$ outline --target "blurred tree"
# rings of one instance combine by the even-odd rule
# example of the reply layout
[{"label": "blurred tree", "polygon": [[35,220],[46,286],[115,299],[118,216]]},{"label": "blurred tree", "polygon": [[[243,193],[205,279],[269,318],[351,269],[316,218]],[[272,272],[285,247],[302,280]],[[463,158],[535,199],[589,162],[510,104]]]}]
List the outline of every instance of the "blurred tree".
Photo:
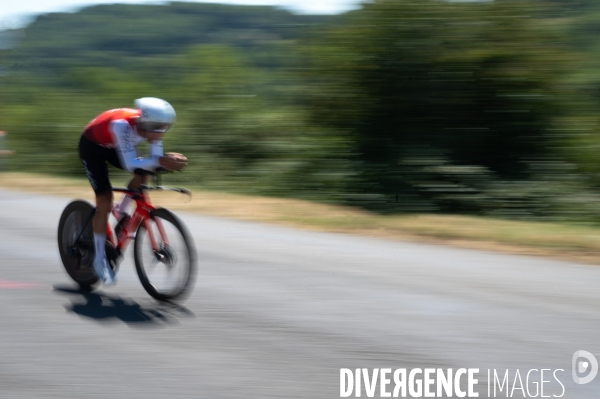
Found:
[{"label": "blurred tree", "polygon": [[[327,46],[310,46],[317,63],[312,107],[315,123],[343,130],[355,141],[355,161],[362,177],[358,191],[367,194],[367,202],[376,194],[389,204],[399,196],[400,207],[413,211],[415,207],[450,211],[463,210],[465,202],[446,202],[449,192],[477,192],[492,175],[502,179],[522,179],[530,177],[529,162],[548,153],[548,130],[559,109],[552,95],[553,80],[560,71],[560,50],[553,46],[550,34],[537,26],[535,2],[515,1],[469,4],[441,3],[437,1],[381,0],[365,4],[363,10],[350,15],[346,25],[329,33]],[[464,167],[460,176],[441,176],[442,166],[473,166],[470,187],[464,184]]]},{"label": "blurred tree", "polygon": [[600,84],[598,47],[594,38],[600,8],[592,0],[497,0],[493,2],[453,2],[429,0],[376,0],[341,16],[301,16],[274,8],[181,3],[158,5],[103,5],[86,8],[76,13],[42,15],[26,29],[18,48],[0,50],[0,127],[11,134],[11,147],[18,151],[9,161],[13,168],[82,175],[75,149],[82,127],[104,109],[130,106],[134,98],[147,95],[167,98],[177,109],[178,123],[165,139],[166,148],[185,153],[192,159],[186,174],[173,174],[169,179],[194,179],[212,188],[349,203],[383,211],[472,212],[508,217],[546,217],[581,221],[600,211],[600,201],[592,188],[600,184],[599,127]]}]

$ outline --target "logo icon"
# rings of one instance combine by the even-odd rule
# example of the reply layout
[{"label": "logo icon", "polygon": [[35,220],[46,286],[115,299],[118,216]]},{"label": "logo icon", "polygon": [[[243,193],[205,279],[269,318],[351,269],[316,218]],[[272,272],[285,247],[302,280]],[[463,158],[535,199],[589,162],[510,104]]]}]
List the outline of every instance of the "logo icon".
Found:
[{"label": "logo icon", "polygon": [[[598,372],[598,362],[594,355],[589,352],[582,350],[578,350],[573,354],[572,363],[572,372],[573,380],[578,384],[586,384],[592,381],[596,376]],[[589,372],[586,376],[585,374]]]}]

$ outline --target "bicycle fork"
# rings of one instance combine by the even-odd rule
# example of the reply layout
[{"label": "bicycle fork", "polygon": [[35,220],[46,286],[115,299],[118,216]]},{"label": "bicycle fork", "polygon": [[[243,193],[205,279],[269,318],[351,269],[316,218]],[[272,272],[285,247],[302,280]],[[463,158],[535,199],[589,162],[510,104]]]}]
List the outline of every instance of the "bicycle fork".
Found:
[{"label": "bicycle fork", "polygon": [[161,262],[166,263],[170,262],[170,258],[168,249],[169,245],[168,239],[163,225],[161,220],[157,218],[153,220],[156,225],[162,244],[159,246],[151,225],[151,218],[146,218],[144,221],[144,226],[148,235],[149,240],[155,256],[158,261]]}]

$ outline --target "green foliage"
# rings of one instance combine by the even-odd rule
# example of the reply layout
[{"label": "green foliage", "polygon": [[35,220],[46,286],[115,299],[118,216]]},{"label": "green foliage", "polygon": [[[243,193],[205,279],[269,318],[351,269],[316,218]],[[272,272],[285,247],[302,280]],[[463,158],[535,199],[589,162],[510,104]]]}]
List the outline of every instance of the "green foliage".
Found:
[{"label": "green foliage", "polygon": [[169,100],[178,112],[178,123],[165,139],[165,150],[185,153],[191,160],[187,173],[171,175],[168,179],[201,182],[210,188],[347,203],[387,212],[458,212],[510,217],[587,221],[599,208],[600,201],[592,189],[600,182],[598,119],[596,115],[600,99],[595,17],[600,11],[593,1],[511,0],[488,2],[452,2],[429,0],[378,0],[364,4],[362,9],[339,16],[298,16],[276,8],[184,3],[161,5],[103,5],[86,8],[75,14],[44,14],[27,28],[17,48],[0,51],[0,123],[17,155],[10,158],[11,168],[75,175],[82,175],[76,148],[84,124],[106,109],[131,106],[134,97],[155,96]]},{"label": "green foliage", "polygon": [[[560,44],[560,21],[544,19],[545,11],[553,10],[549,5],[531,1],[508,1],[472,4],[441,3],[436,1],[380,0],[351,15],[342,27],[329,32],[327,43],[319,49],[319,62],[314,68],[315,89],[309,103],[313,110],[314,122],[343,131],[354,140],[353,151],[360,175],[354,187],[354,198],[376,209],[410,211],[493,212],[510,203],[497,188],[505,181],[513,192],[520,182],[539,183],[533,164],[548,159],[559,159],[563,154],[549,148],[563,145],[573,138],[564,133],[558,140],[555,133],[559,119],[567,115],[560,92],[563,81],[573,65],[567,63],[570,52]],[[518,204],[516,213],[538,214],[537,202],[525,200]]]},{"label": "green foliage", "polygon": [[303,26],[335,20],[335,17],[319,16],[301,16],[271,7],[252,7],[173,2],[166,5],[127,5],[123,4],[99,5],[85,8],[75,14],[65,13],[55,13],[42,15],[26,29],[26,34],[19,47],[16,61],[33,66],[40,63],[47,67],[116,66],[121,67],[141,58],[156,56],[168,57],[183,52],[190,46],[201,44],[215,44],[236,47],[253,56],[257,64],[275,67],[285,63],[285,59],[272,54],[268,58],[259,53],[271,53],[272,45],[297,39],[302,33]]}]

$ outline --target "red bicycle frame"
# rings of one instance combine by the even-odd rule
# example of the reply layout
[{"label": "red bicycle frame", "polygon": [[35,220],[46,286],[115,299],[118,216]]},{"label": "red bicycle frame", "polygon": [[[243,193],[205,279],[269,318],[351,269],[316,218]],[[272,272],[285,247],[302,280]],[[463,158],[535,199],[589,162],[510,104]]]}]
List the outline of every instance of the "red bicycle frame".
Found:
[{"label": "red bicycle frame", "polygon": [[[135,203],[135,210],[129,219],[121,227],[118,238],[114,235],[111,226],[107,224],[107,238],[115,247],[122,254],[137,230],[140,224],[143,223],[148,235],[150,243],[154,251],[159,251],[159,247],[150,224],[151,218],[150,214],[155,208],[151,203],[147,195],[142,191],[136,191],[125,188],[113,187],[113,192],[119,192],[131,196]],[[162,222],[158,219],[154,219],[163,243],[167,245],[169,244]]]}]

